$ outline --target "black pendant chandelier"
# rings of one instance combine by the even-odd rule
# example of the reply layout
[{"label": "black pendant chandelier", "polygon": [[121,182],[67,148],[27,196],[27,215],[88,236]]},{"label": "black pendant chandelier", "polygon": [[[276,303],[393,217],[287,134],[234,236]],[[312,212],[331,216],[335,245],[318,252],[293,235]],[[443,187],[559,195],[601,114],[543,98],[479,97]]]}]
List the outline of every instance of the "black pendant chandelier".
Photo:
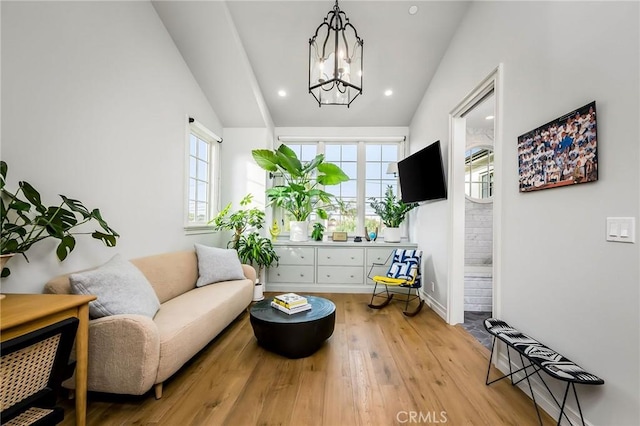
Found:
[{"label": "black pendant chandelier", "polygon": [[320,105],[344,105],[349,106],[358,95],[362,94],[363,52],[363,40],[359,37],[355,28],[349,21],[345,13],[341,11],[336,0],[334,7],[324,19],[323,23],[317,28],[313,37],[309,39],[309,91]]}]

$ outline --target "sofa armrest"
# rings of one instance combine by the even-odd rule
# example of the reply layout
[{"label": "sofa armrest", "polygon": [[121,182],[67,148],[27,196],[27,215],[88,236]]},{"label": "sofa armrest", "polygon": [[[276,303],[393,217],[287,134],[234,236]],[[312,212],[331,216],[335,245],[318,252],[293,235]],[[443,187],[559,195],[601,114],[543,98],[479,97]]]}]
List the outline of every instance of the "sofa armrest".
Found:
[{"label": "sofa armrest", "polygon": [[[156,325],[152,319],[146,316],[126,314],[109,316],[89,321],[89,330],[88,390],[92,391],[122,394],[141,395],[147,392],[155,383],[159,364],[160,348],[159,333]],[[64,383],[66,387],[73,388],[75,383],[75,377]]]},{"label": "sofa armrest", "polygon": [[256,282],[256,271],[251,265],[243,264],[242,265],[244,275],[247,279],[251,280],[252,284]]}]

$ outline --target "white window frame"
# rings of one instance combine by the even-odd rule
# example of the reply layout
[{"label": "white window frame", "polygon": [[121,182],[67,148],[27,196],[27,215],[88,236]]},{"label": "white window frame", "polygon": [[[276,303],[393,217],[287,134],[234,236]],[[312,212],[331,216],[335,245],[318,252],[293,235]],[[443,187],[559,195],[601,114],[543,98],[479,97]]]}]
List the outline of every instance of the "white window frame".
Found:
[{"label": "white window frame", "polygon": [[[317,145],[317,150],[316,154],[324,154],[326,144],[353,144],[357,145],[357,204],[358,208],[357,213],[357,219],[358,225],[355,232],[348,232],[350,237],[364,235],[364,228],[366,214],[365,212],[368,201],[366,197],[366,144],[382,144],[397,145],[398,149],[398,161],[406,157],[406,137],[402,137],[376,138],[353,138],[347,137],[315,138],[290,138],[286,137],[278,138],[280,143],[298,145]],[[280,225],[286,213],[277,207],[273,207],[273,217]],[[408,228],[406,225],[409,219],[408,217],[401,228],[403,238],[408,238]],[[282,235],[288,235],[288,231],[285,230]],[[400,188],[398,179],[397,187],[399,192]],[[271,186],[275,182],[271,180]]]},{"label": "white window frame", "polygon": [[[195,234],[210,233],[214,232],[211,225],[206,224],[213,216],[214,212],[219,210],[220,160],[220,142],[223,140],[201,123],[191,118],[188,118],[186,127],[185,148],[185,175],[184,216],[184,230],[187,235]],[[209,165],[207,172],[208,194],[208,207],[205,221],[189,221],[190,169],[190,138],[192,134],[209,145],[207,161]]]}]

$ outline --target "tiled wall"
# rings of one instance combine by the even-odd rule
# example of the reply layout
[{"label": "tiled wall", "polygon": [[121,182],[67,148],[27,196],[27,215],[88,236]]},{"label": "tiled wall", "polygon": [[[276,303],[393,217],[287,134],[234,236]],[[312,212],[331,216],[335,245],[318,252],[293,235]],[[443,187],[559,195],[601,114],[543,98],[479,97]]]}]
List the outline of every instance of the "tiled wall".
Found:
[{"label": "tiled wall", "polygon": [[492,312],[492,273],[490,267],[486,267],[487,271],[485,272],[465,271],[465,286],[464,301],[465,311],[482,312]]},{"label": "tiled wall", "polygon": [[477,203],[466,200],[465,205],[466,210],[465,215],[465,265],[492,265],[492,236],[493,232],[492,223],[492,215],[493,203]]}]

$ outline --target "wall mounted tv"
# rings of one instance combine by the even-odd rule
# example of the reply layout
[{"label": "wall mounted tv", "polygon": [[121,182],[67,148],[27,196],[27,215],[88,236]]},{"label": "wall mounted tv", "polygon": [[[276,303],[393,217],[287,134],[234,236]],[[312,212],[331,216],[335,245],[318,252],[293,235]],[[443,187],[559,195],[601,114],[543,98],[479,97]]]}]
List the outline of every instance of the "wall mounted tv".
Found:
[{"label": "wall mounted tv", "polygon": [[404,203],[432,200],[439,200],[447,198],[447,189],[440,144],[439,140],[434,143],[398,162],[398,170],[401,192],[401,198]]}]

